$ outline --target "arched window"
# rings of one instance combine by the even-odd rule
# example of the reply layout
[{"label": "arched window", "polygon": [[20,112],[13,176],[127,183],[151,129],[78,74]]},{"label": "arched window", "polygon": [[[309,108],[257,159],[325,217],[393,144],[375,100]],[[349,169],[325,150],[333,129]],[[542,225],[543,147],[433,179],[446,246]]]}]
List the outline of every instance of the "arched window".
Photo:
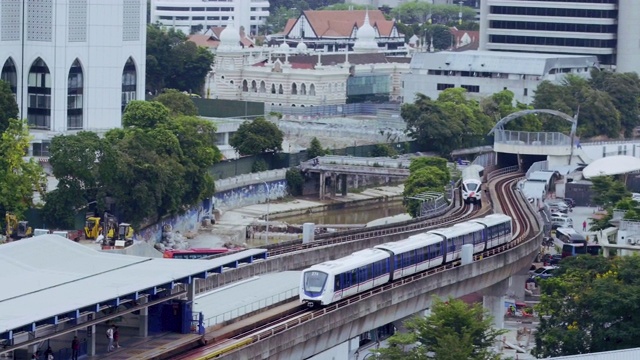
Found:
[{"label": "arched window", "polygon": [[300,93],[302,95],[306,95],[306,84],[304,83],[301,84]]},{"label": "arched window", "polygon": [[123,70],[122,79],[122,96],[121,103],[122,107],[121,109],[124,113],[124,111],[128,103],[133,100],[137,100],[137,73],[135,64],[132,58],[130,56],[126,62]]},{"label": "arched window", "polygon": [[76,59],[71,66],[69,71],[68,80],[67,115],[67,130],[82,129],[83,127],[83,73],[81,65],[78,59]]},{"label": "arched window", "polygon": [[315,85],[313,84],[311,84],[309,88],[309,95],[311,96],[315,96],[316,94],[315,89]]},{"label": "arched window", "polygon": [[9,57],[4,64],[0,75],[0,79],[8,83],[11,88],[11,90],[15,96],[17,93],[17,72],[16,67],[14,61]]},{"label": "arched window", "polygon": [[244,81],[243,79],[242,86],[242,91],[244,92],[248,92],[248,83],[246,79]]},{"label": "arched window", "polygon": [[265,93],[266,91],[266,85],[264,81],[261,81],[260,84],[260,93]]},{"label": "arched window", "polygon": [[297,87],[296,83],[292,83],[291,88],[291,94],[293,95],[297,95]]},{"label": "arched window", "polygon": [[37,58],[30,67],[28,78],[28,102],[27,117],[29,126],[36,129],[50,129],[51,111],[51,93],[52,81],[49,69],[45,62],[41,58]]},{"label": "arched window", "polygon": [[281,83],[278,88],[278,94],[282,94],[284,93],[283,90],[283,86]]},{"label": "arched window", "polygon": [[276,94],[276,89],[275,84],[272,84],[271,87],[271,94]]},{"label": "arched window", "polygon": [[257,84],[255,80],[252,80],[251,85],[251,92],[257,92]]}]

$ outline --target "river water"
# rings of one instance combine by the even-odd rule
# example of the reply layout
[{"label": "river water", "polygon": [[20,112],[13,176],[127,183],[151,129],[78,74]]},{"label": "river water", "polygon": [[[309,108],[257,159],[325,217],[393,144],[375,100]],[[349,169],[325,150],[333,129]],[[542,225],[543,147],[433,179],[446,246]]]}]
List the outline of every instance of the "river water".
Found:
[{"label": "river water", "polygon": [[406,212],[404,207],[401,201],[391,201],[383,203],[371,204],[364,206],[330,210],[323,212],[282,217],[278,216],[277,221],[300,225],[306,222],[318,224],[365,224],[374,220],[386,217],[398,215]]}]

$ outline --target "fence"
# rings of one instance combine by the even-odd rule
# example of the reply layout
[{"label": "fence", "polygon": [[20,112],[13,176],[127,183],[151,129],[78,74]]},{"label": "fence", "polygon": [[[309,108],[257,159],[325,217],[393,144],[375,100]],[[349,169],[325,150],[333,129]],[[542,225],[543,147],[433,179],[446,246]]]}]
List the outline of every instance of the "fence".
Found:
[{"label": "fence", "polygon": [[497,157],[495,152],[489,152],[491,153],[486,153],[478,155],[472,162],[471,164],[474,165],[479,165],[483,167],[483,168],[487,168],[489,167],[497,164],[496,159],[497,161]]},{"label": "fence", "polygon": [[539,171],[548,170],[548,161],[544,161],[534,162],[530,167],[527,172],[526,174],[526,178],[529,178],[530,174],[536,171]]},{"label": "fence", "polygon": [[316,117],[320,118],[325,117],[340,116],[363,115],[377,115],[379,110],[383,110],[398,111],[400,108],[400,104],[390,103],[381,104],[375,103],[351,103],[353,104],[326,105],[307,107],[289,107],[273,105],[264,110],[268,112],[277,112],[283,114],[284,116],[303,117]]},{"label": "fence", "polygon": [[392,168],[401,168],[408,169],[412,159],[391,159],[387,157],[358,157],[334,155],[326,155],[318,158],[320,164],[330,164],[347,165]]},{"label": "fence", "polygon": [[564,134],[556,132],[531,132],[515,131],[501,130],[495,132],[495,143],[501,143],[517,145],[548,146],[571,146],[571,138]]},{"label": "fence", "polygon": [[295,287],[283,292],[254,302],[246,305],[206,319],[204,321],[204,326],[208,327],[223,323],[251,313],[292,298],[298,296],[299,292],[299,287]]}]

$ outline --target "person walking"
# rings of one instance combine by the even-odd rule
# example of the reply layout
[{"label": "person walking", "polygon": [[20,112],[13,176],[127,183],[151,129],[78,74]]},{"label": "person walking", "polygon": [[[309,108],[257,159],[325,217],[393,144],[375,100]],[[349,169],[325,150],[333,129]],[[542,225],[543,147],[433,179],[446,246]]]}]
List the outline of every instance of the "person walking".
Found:
[{"label": "person walking", "polygon": [[114,348],[120,348],[119,341],[119,328],[116,326],[114,326],[114,334],[113,332],[114,339]]},{"label": "person walking", "polygon": [[113,350],[114,338],[114,330],[113,326],[106,329],[106,335],[108,339],[108,352],[110,352]]},{"label": "person walking", "polygon": [[586,232],[587,227],[587,223],[586,220],[584,220],[582,225],[583,227],[583,232]]},{"label": "person walking", "polygon": [[78,360],[79,353],[80,343],[77,336],[74,336],[74,337],[71,344],[72,354],[72,360]]}]

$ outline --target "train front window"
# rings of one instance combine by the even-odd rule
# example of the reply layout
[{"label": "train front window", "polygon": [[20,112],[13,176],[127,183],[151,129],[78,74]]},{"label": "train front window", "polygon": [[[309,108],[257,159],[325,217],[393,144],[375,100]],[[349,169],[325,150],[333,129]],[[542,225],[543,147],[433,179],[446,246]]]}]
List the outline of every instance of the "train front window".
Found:
[{"label": "train front window", "polygon": [[467,183],[466,186],[469,192],[470,191],[476,191],[476,190],[478,186],[477,184],[471,183]]},{"label": "train front window", "polygon": [[321,292],[325,285],[328,275],[327,273],[316,271],[312,271],[304,273],[304,290],[307,292]]}]

